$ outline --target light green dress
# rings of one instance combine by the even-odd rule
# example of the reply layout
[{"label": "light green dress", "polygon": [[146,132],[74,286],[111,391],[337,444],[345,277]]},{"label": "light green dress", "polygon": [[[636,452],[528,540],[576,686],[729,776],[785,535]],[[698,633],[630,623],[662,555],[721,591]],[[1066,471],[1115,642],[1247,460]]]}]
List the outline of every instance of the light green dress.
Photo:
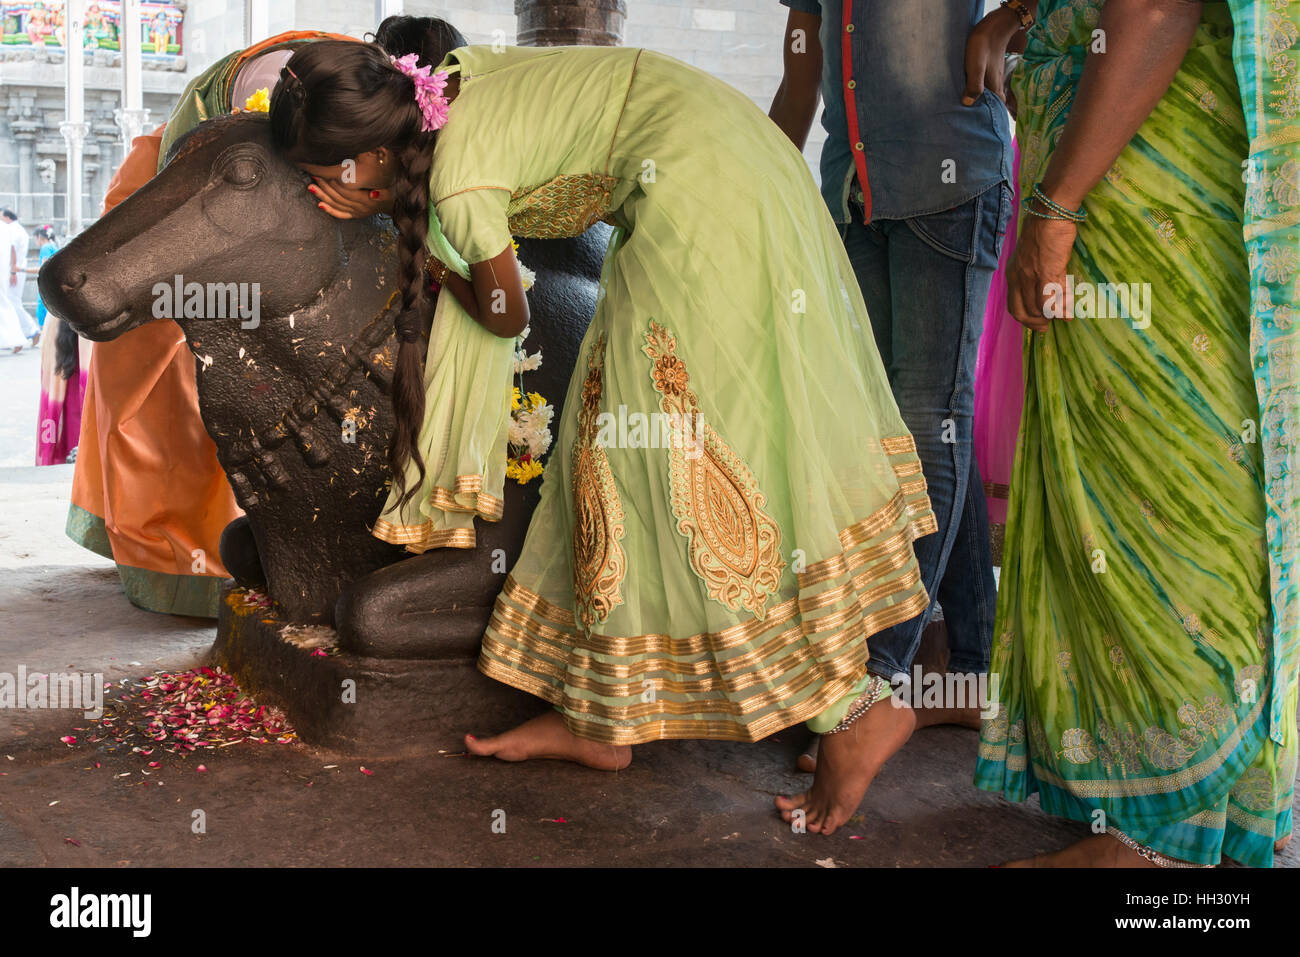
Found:
[{"label": "light green dress", "polygon": [[[897,411],[843,244],[799,152],[744,95],[707,74],[650,50],[607,48],[493,49],[468,46],[445,61],[461,73],[461,89],[437,142],[431,180],[435,232],[430,246],[455,268],[497,256],[515,236],[572,236],[604,217],[618,225],[607,252],[596,314],[585,337],[522,555],[505,582],[481,648],[481,671],[555,704],[577,735],[622,745],[672,737],[755,740],[808,718],[837,719],[864,684],[869,635],[921,613],[928,604],[910,543],[935,527],[913,442]],[[422,448],[430,465],[424,492],[408,509],[389,508],[375,533],[414,549],[473,545],[473,522],[499,516],[513,342],[495,339],[470,320],[451,297],[440,297],[427,372],[429,402]]]}]

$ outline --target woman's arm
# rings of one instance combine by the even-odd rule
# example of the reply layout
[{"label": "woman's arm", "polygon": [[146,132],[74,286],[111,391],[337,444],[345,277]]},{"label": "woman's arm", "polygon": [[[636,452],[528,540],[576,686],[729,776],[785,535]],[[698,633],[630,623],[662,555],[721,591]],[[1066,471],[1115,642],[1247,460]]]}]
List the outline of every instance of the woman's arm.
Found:
[{"label": "woman's arm", "polygon": [[512,338],[520,334],[528,325],[530,314],[517,260],[512,247],[508,246],[503,252],[494,258],[470,265],[471,281],[466,281],[454,272],[448,272],[444,280],[444,286],[449,289],[469,315],[495,335],[505,338]]},{"label": "woman's arm", "polygon": [[791,9],[788,16],[784,42],[784,75],[769,112],[769,117],[776,123],[799,150],[803,150],[816,113],[819,100],[822,66],[822,51],[819,38],[821,18],[817,15]]},{"label": "woman's arm", "polygon": [[[1106,53],[1089,52],[1067,124],[1042,181],[1042,191],[1055,202],[1073,210],[1082,206],[1089,191],[1098,184],[1164,95],[1179,68],[1201,19],[1202,4],[1191,0],[1107,0],[1097,27],[1105,38]],[[1026,218],[1008,274],[1008,309],[1017,320],[1040,332],[1051,322],[1042,313],[1048,283],[1060,283],[1064,289],[1067,264],[1077,231],[1073,222],[1043,219],[1032,215]]]}]

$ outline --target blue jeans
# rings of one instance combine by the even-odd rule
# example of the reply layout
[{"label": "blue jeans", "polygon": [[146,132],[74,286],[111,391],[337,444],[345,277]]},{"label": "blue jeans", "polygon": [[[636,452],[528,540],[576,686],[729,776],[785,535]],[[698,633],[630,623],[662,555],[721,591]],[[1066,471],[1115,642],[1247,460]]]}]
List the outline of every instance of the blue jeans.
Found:
[{"label": "blue jeans", "polygon": [[[1001,183],[952,210],[901,220],[878,220],[864,226],[860,206],[852,206],[853,222],[839,227],[869,313],[876,343],[902,417],[914,437],[939,530],[914,543],[920,572],[928,593],[944,610],[950,650],[950,672],[986,672],[989,663],[996,597],[992,568],[986,499],[972,447],[974,371],[988,295],[1010,213],[1010,188]],[[889,681],[899,672],[909,675],[931,608],[926,613],[871,637],[869,671]]]}]

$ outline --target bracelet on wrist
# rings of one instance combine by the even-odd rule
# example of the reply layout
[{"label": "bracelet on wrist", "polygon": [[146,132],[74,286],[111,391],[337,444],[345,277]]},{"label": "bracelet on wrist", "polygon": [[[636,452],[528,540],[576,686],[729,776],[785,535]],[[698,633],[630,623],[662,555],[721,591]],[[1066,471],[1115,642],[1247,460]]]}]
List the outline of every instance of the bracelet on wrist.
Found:
[{"label": "bracelet on wrist", "polygon": [[1030,200],[1037,202],[1052,215],[1048,215],[1034,210],[1031,204],[1027,204],[1028,211],[1043,218],[1068,220],[1077,223],[1085,222],[1087,218],[1087,212],[1081,207],[1077,210],[1071,210],[1052,200],[1043,192],[1041,183],[1036,183],[1033,188]]},{"label": "bracelet on wrist", "polygon": [[1022,0],[1000,0],[1000,6],[1011,10],[1017,17],[1020,23],[1020,31],[1027,31],[1033,26],[1036,21],[1034,16],[1025,5]]}]

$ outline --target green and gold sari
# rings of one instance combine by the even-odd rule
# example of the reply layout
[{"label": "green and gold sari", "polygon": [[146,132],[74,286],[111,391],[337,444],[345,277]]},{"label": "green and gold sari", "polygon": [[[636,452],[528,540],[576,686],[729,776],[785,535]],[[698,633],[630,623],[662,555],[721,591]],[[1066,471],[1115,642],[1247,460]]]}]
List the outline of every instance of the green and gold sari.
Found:
[{"label": "green and gold sari", "polygon": [[[1271,865],[1275,840],[1290,833],[1296,758],[1296,497],[1291,480],[1297,400],[1296,277],[1300,270],[1300,169],[1296,159],[1300,2],[1235,2],[1207,5],[1192,46],[1167,93],[1088,200],[1069,269],[1077,284],[1093,284],[1097,302],[1146,301],[1149,314],[1107,317],[1105,308],[1027,336],[1025,404],[1007,530],[1007,549],[991,670],[1001,678],[1000,711],[983,727],[976,784],[1018,801],[1037,791],[1047,813],[1116,829],[1162,854],[1204,865],[1226,856],[1251,865]],[[1017,83],[1024,189],[1041,179],[1065,125],[1102,6],[1100,0],[1043,0]]]}]

